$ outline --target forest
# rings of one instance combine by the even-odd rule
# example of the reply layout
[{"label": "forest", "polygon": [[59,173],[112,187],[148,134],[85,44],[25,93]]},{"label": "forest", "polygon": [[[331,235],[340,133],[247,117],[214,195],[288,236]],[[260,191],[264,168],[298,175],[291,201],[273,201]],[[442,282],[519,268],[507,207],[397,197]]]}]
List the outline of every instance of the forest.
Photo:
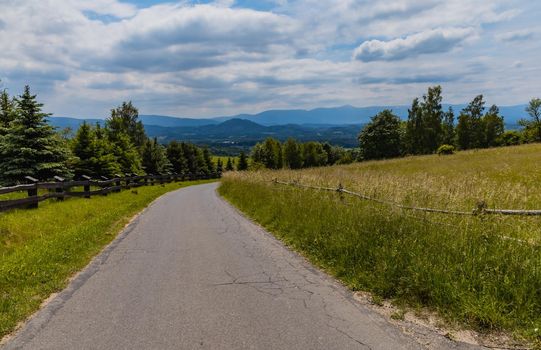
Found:
[{"label": "forest", "polygon": [[210,175],[221,173],[221,162],[214,164],[208,149],[198,147],[189,143],[173,141],[165,145],[160,144],[157,139],[147,137],[143,124],[138,118],[138,109],[130,102],[124,102],[119,106],[112,109],[103,126],[83,123],[72,137],[66,133],[56,131],[47,121],[49,114],[42,111],[43,106],[26,86],[21,96],[11,97],[4,89],[0,95],[0,185],[5,186],[25,182],[25,176],[30,176],[42,181],[49,180],[58,175],[66,179],[79,178],[83,175],[95,178],[112,177],[118,174],[164,174],[168,173]]}]

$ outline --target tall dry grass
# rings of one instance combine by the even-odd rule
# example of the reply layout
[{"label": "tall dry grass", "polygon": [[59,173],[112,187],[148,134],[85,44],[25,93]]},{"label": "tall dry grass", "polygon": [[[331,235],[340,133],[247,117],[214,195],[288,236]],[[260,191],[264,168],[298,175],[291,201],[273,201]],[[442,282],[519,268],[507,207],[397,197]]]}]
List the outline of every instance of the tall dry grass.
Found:
[{"label": "tall dry grass", "polygon": [[400,303],[417,306],[427,306],[439,311],[446,318],[483,330],[508,330],[537,340],[541,323],[541,217],[507,217],[498,215],[460,216],[410,211],[333,193],[273,184],[272,179],[277,179],[324,187],[336,187],[340,184],[349,189],[374,197],[408,205],[466,211],[474,209],[478,201],[483,200],[492,208],[519,209],[541,209],[541,144],[463,152],[450,156],[425,156],[312,169],[227,173],[219,190],[229,200],[282,239],[355,289],[367,290]]}]

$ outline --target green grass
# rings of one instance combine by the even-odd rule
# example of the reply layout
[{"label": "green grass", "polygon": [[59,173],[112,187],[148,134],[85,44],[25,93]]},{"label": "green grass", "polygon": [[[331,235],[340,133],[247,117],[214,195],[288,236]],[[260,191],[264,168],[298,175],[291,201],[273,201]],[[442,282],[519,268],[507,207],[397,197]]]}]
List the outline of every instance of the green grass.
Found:
[{"label": "green grass", "polygon": [[226,174],[219,191],[229,201],[267,228],[286,243],[341,280],[353,290],[371,291],[378,298],[392,299],[398,305],[433,309],[450,322],[482,331],[506,331],[539,342],[541,323],[541,217],[506,217],[496,216],[464,217],[412,212],[336,194],[276,185],[270,181],[275,178],[322,186],[337,186],[340,182],[347,188],[377,197],[415,205],[471,211],[478,200],[483,199],[492,207],[524,209],[541,209],[541,144],[515,147],[457,153],[452,156],[427,156],[295,171],[234,172]]},{"label": "green grass", "polygon": [[17,324],[38,309],[43,300],[52,293],[62,290],[67,284],[68,278],[85,266],[104,246],[113,240],[121,228],[136,214],[144,208],[152,201],[164,193],[186,186],[214,181],[209,180],[140,187],[135,191],[128,190],[106,196],[96,196],[89,199],[79,198],[67,200],[63,202],[51,201],[42,202],[37,210],[16,210],[0,214],[0,336],[4,336],[13,330]]}]

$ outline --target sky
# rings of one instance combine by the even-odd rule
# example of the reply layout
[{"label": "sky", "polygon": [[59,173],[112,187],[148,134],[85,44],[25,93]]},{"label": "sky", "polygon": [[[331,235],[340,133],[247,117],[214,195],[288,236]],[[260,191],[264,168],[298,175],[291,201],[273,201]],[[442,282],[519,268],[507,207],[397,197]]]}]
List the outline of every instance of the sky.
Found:
[{"label": "sky", "polygon": [[489,104],[508,105],[521,104],[541,95],[541,2],[529,0],[269,0],[165,1],[147,0],[0,0],[0,87],[15,96],[28,84],[44,105],[45,111],[61,116],[102,118],[123,101],[131,100],[141,113],[193,117],[221,116],[257,112],[270,109],[305,109],[346,105],[362,106],[406,105],[433,85],[442,84],[445,103],[466,103],[479,94],[484,94]]}]

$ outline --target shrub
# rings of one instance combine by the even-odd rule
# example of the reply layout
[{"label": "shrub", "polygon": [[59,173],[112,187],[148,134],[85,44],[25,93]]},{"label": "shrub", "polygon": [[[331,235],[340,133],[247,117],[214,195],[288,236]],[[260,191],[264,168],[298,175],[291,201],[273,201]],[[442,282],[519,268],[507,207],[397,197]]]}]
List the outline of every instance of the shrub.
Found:
[{"label": "shrub", "polygon": [[437,150],[437,154],[440,155],[449,155],[454,154],[455,150],[455,148],[453,145],[443,144],[445,145],[441,145]]}]

